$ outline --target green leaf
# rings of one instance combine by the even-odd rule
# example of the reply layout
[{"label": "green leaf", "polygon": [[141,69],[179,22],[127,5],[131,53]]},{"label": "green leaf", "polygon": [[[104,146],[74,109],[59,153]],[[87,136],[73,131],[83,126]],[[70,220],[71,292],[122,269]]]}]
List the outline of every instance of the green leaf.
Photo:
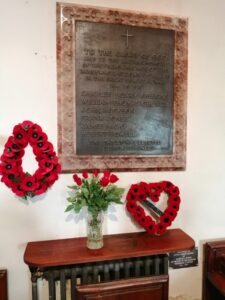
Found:
[{"label": "green leaf", "polygon": [[68,205],[66,209],[65,208],[65,212],[66,212],[70,211],[74,209],[74,206],[72,205]]},{"label": "green leaf", "polygon": [[88,189],[83,187],[82,186],[81,191],[86,199],[88,199],[89,193]]},{"label": "green leaf", "polygon": [[71,186],[66,186],[69,188],[75,190],[79,190],[80,187],[75,185]]}]

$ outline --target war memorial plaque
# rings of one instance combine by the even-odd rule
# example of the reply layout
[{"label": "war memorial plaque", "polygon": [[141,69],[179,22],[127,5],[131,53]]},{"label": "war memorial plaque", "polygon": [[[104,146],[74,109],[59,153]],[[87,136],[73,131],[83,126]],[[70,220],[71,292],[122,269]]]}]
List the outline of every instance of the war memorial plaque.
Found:
[{"label": "war memorial plaque", "polygon": [[59,154],[62,165],[63,172],[69,172],[97,168],[101,170],[108,169],[120,171],[129,170],[176,170],[185,168],[186,132],[186,88],[187,66],[187,20],[182,18],[139,14],[131,12],[112,10],[61,3],[57,5],[58,95],[58,132]]}]

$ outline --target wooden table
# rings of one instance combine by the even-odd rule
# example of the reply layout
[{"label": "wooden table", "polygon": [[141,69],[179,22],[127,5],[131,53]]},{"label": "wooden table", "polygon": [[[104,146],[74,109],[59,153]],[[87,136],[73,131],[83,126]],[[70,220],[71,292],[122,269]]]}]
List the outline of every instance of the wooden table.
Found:
[{"label": "wooden table", "polygon": [[[151,237],[144,232],[138,233],[129,233],[104,236],[104,248],[97,250],[89,250],[86,246],[86,238],[79,238],[30,242],[27,245],[24,256],[24,261],[29,267],[31,272],[32,288],[32,300],[38,299],[37,292],[37,279],[42,277],[48,280],[49,284],[49,299],[55,300],[55,282],[60,280],[60,291],[62,300],[66,299],[66,280],[71,280],[71,299],[88,299],[91,294],[93,299],[98,299],[93,296],[98,297],[101,289],[104,290],[104,296],[110,289],[110,296],[104,299],[119,299],[117,294],[114,298],[115,291],[120,291],[125,295],[122,299],[132,299],[127,287],[137,287],[133,292],[137,300],[137,290],[141,293],[140,284],[148,295],[152,291],[156,292],[158,287],[158,293],[153,300],[160,299],[168,299],[168,253],[193,249],[195,244],[192,238],[179,229],[170,229],[163,236],[157,237]],[[119,283],[120,287],[114,284]]]}]

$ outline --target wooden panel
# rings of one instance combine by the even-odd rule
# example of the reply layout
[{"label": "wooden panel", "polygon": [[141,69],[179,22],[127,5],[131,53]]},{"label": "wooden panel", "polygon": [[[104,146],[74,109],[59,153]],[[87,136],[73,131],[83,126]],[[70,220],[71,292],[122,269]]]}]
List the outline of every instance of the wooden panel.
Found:
[{"label": "wooden panel", "polygon": [[0,270],[0,300],[6,300],[8,299],[7,294],[7,271],[5,270]]},{"label": "wooden panel", "polygon": [[79,238],[34,242],[28,243],[24,256],[24,260],[29,266],[43,268],[53,266],[69,265],[73,264],[120,259],[125,253],[127,258],[132,257],[136,257],[169,253],[179,251],[193,249],[195,244],[192,238],[179,229],[172,229],[167,231],[164,235],[157,237],[156,236],[152,237],[145,232],[109,235],[104,237],[104,248],[97,250],[89,250],[86,246],[86,238]]},{"label": "wooden panel", "polygon": [[156,277],[152,277],[124,280],[117,281],[106,283],[91,285],[81,286],[77,287],[76,291],[76,295],[78,300],[94,299],[115,300],[141,300],[145,299],[164,300],[168,300],[168,276],[158,276]]},{"label": "wooden panel", "polygon": [[218,300],[225,299],[225,241],[219,241],[217,242],[206,243],[204,247],[204,253],[203,274],[203,300]]}]

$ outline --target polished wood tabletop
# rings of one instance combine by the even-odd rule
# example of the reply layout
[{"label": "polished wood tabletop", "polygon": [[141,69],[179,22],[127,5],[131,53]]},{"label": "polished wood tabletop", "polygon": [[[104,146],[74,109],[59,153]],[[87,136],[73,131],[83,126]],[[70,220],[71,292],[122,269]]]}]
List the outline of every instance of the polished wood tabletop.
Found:
[{"label": "polished wood tabletop", "polygon": [[118,259],[126,257],[128,258],[162,254],[180,251],[190,250],[194,248],[195,244],[194,240],[181,229],[171,229],[161,236],[149,236],[146,232],[130,233],[107,235],[104,236],[104,247],[98,250],[91,250],[86,247],[86,237],[66,239],[40,241],[28,242],[24,255],[24,262],[31,267],[37,267],[42,268],[54,266],[59,266],[83,263],[88,263],[98,261],[104,261]]}]

